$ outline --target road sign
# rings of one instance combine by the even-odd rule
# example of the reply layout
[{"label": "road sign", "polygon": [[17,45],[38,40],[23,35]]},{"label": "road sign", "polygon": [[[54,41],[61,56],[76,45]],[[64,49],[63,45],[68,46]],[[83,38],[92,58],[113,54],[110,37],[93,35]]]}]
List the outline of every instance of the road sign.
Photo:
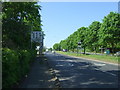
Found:
[{"label": "road sign", "polygon": [[31,34],[31,42],[35,41],[36,42],[40,43],[43,42],[43,38],[44,40],[43,36],[43,32],[41,31],[32,31]]},{"label": "road sign", "polygon": [[38,42],[39,44],[39,54],[42,54],[43,44],[44,35],[43,31],[32,31],[31,34],[31,49],[32,47],[32,42]]}]

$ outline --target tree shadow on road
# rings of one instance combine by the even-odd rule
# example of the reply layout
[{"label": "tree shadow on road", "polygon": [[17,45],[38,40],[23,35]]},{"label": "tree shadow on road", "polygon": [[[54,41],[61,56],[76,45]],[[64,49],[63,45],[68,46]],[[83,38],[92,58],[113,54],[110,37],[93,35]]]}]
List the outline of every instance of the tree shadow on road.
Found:
[{"label": "tree shadow on road", "polygon": [[116,70],[103,71],[99,68],[101,68],[101,66],[97,66],[92,64],[93,63],[87,62],[81,59],[68,57],[54,56],[54,59],[51,58],[49,61],[50,65],[52,65],[52,66],[56,71],[56,75],[57,75],[62,86],[62,87],[67,88],[118,88],[118,72],[120,72],[120,71]]},{"label": "tree shadow on road", "polygon": [[43,56],[38,56],[35,60],[30,69],[30,71],[27,76],[20,84],[18,87],[21,88],[33,88],[33,89],[37,88],[39,90],[39,88],[55,88],[56,87],[54,83],[56,82],[51,80],[53,77],[51,72],[49,71],[50,67],[49,67],[47,62],[47,58]]}]

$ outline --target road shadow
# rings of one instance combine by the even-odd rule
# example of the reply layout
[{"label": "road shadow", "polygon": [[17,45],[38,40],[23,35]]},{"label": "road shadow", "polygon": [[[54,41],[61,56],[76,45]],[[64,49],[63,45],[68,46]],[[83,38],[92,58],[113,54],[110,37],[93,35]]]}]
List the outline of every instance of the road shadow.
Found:
[{"label": "road shadow", "polygon": [[103,66],[97,66],[89,62],[87,62],[81,59],[64,56],[54,55],[48,57],[50,65],[54,68],[56,74],[59,79],[60,83],[61,83],[62,87],[67,88],[118,88],[118,78],[120,71],[116,70],[112,70],[104,71],[100,69]]},{"label": "road shadow", "polygon": [[30,69],[30,73],[29,71],[28,76],[27,74],[25,79],[24,77],[24,80],[20,82],[20,85],[16,88],[24,88],[22,89],[26,88],[30,89],[31,88],[35,89],[35,88],[39,90],[39,88],[55,88],[56,86],[55,85],[55,81],[51,80],[53,77],[51,71],[50,73],[50,68],[47,61],[47,58],[43,56],[40,56],[36,57],[36,58]]}]

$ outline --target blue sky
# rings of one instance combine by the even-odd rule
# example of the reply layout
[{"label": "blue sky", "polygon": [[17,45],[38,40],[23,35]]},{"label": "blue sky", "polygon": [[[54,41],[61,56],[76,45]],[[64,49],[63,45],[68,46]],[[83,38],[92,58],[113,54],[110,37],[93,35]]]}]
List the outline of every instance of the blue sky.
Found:
[{"label": "blue sky", "polygon": [[98,21],[102,22],[102,19],[112,11],[114,12],[118,12],[118,3],[116,2],[40,2],[42,3],[38,3],[42,6],[41,14],[42,18],[42,24],[43,24],[42,28],[46,35],[45,37],[44,44],[45,46],[49,48],[53,46],[55,43],[59,43],[60,41],[65,39],[71,34],[77,30],[79,28],[85,26],[83,27],[87,27],[94,21]]}]

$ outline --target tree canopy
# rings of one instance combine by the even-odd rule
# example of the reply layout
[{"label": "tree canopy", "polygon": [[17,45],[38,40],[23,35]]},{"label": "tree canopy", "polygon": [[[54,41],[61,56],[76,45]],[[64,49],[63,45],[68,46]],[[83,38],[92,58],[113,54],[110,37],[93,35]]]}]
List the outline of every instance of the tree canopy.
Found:
[{"label": "tree canopy", "polygon": [[[41,21],[40,17],[41,17],[39,13],[40,7],[36,2],[4,2],[3,5],[3,13],[2,17],[3,16],[2,20],[3,26],[2,24],[3,38],[3,47],[16,48],[16,49],[19,48],[28,48],[26,47],[30,48],[30,35],[31,31],[38,30],[36,31],[40,31],[42,30],[41,27]],[[22,44],[21,42],[22,40]]]},{"label": "tree canopy", "polygon": [[103,22],[100,28],[99,35],[99,41],[100,45],[104,45],[106,47],[111,47],[113,51],[116,46],[117,48],[118,43],[120,46],[120,14],[118,13],[116,13],[110,12],[110,14],[104,17]]},{"label": "tree canopy", "polygon": [[[31,36],[31,31],[40,31],[42,30],[41,25],[41,17],[39,11],[41,7],[38,4],[37,6],[37,2],[3,2],[2,5],[3,5],[2,16],[2,75],[3,82],[2,80],[2,87],[5,88],[10,88],[17,84],[28,72],[30,67],[30,64],[34,61],[36,57],[36,53],[35,48],[36,43],[33,43],[33,47],[31,49],[31,39],[30,34]],[[0,18],[1,20],[1,16],[0,14]]]},{"label": "tree canopy", "polygon": [[81,47],[85,49],[84,50],[87,48],[88,49],[86,50],[99,52],[101,47],[103,47],[107,49],[107,48],[111,48],[111,49],[114,54],[114,49],[119,50],[120,50],[120,15],[119,13],[111,12],[106,16],[105,16],[101,24],[99,21],[95,21],[91,23],[88,27],[83,27],[79,28],[79,29],[69,36],[65,40],[61,40],[60,43],[58,43],[62,50],[63,49],[67,49],[68,51],[72,51],[77,50],[78,46],[78,42],[81,42]]},{"label": "tree canopy", "polygon": [[61,44],[57,43],[55,45],[54,43],[53,49],[56,50],[60,50],[60,45]]}]

